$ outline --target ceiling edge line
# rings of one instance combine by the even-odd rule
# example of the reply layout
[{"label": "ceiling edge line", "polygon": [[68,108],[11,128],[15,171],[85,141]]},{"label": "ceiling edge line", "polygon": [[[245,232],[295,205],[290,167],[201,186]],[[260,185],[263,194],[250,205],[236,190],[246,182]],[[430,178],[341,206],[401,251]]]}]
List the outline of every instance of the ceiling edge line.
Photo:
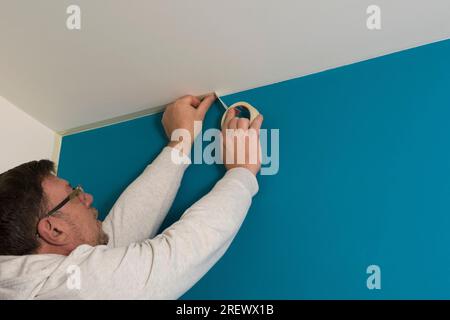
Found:
[{"label": "ceiling edge line", "polygon": [[[146,108],[146,109],[131,113],[103,120],[98,121],[66,130],[63,130],[56,132],[62,138],[66,136],[100,128],[128,121],[155,114],[163,112],[170,103],[156,107]],[[204,94],[199,95],[195,96],[201,100],[212,92]]]},{"label": "ceiling edge line", "polygon": [[403,48],[397,49],[388,50],[361,58],[353,60],[343,62],[337,65],[331,65],[327,66],[308,72],[291,76],[283,80],[276,80],[276,81],[264,84],[260,84],[255,86],[249,86],[242,89],[237,90],[223,91],[221,97],[237,94],[246,91],[250,91],[264,88],[269,86],[276,85],[286,82],[301,78],[306,77],[325,72],[340,68],[349,66],[355,64],[361,63],[399,53],[419,48],[426,46],[431,45],[450,40],[450,35],[443,38],[439,38],[424,42],[417,43]]},{"label": "ceiling edge line", "polygon": [[63,137],[91,130],[93,130],[112,125],[136,119],[150,115],[159,113],[163,111],[167,105],[162,105],[164,106],[160,106],[153,108],[149,108],[139,111],[111,118],[76,127],[66,130],[59,131],[58,134]]}]

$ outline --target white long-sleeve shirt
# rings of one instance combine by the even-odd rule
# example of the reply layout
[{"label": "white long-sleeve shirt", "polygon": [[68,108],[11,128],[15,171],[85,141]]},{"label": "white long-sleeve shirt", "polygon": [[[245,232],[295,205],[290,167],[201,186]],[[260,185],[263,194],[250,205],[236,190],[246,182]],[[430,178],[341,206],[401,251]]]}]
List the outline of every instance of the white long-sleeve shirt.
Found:
[{"label": "white long-sleeve shirt", "polygon": [[175,164],[171,159],[172,148],[166,146],[160,154],[124,192],[119,198],[103,223],[103,229],[110,237],[108,245],[95,246],[83,245],[78,247],[67,256],[52,254],[40,254],[20,256],[0,256],[0,299],[176,299],[189,289],[217,262],[227,249],[238,231],[250,207],[252,198],[258,192],[258,184],[254,175],[245,168],[236,168],[228,171],[216,184],[211,191],[186,210],[180,219],[161,233],[155,236],[171,205],[178,190],[184,172],[189,164]]}]

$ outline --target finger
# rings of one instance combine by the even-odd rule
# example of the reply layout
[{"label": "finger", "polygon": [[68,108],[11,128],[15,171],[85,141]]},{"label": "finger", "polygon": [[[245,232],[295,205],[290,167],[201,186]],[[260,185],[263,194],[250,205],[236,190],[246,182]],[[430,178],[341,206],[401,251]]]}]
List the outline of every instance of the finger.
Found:
[{"label": "finger", "polygon": [[191,105],[191,106],[198,107],[201,102],[200,99],[194,96],[190,95],[186,95],[182,97],[178,100],[181,100]]},{"label": "finger", "polygon": [[260,113],[252,122],[250,126],[250,128],[257,130],[259,130],[262,124],[263,120],[263,117]]},{"label": "finger", "polygon": [[215,94],[212,94],[205,97],[198,106],[197,109],[201,117],[203,118],[208,110],[215,100],[216,98]]},{"label": "finger", "polygon": [[235,117],[229,121],[227,128],[230,129],[237,129],[238,118]]},{"label": "finger", "polygon": [[226,112],[226,114],[225,119],[223,124],[223,128],[228,128],[228,125],[231,120],[235,117],[235,112],[234,108],[232,109],[228,109]]},{"label": "finger", "polygon": [[245,130],[249,128],[249,119],[245,118],[239,118],[237,124],[237,128],[239,129],[243,129]]}]

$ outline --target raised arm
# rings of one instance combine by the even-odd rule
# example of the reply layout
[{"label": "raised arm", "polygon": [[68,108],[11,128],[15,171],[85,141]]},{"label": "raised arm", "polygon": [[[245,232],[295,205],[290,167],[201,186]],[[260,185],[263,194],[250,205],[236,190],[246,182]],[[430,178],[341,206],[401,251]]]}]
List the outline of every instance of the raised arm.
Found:
[{"label": "raised arm", "polygon": [[[198,132],[194,132],[194,121],[203,121],[205,114],[215,99],[215,95],[210,95],[201,100],[193,96],[185,96],[168,105],[162,119],[164,129],[169,139],[179,130],[188,132],[191,138],[181,141],[170,141],[168,147],[164,148],[162,152],[122,194],[113,207],[103,223],[103,228],[110,238],[108,245],[112,247],[125,246],[134,242],[139,242],[154,236],[169,211],[177,192],[184,172],[190,162],[188,157],[193,142]],[[172,148],[179,150],[179,162],[174,162],[171,156]]]},{"label": "raised arm", "polygon": [[171,147],[165,147],[155,160],[151,163],[135,181],[128,186],[118,199],[103,223],[103,229],[110,237],[108,245],[114,247],[125,246],[134,242],[139,242],[154,236],[160,227],[170,208],[178,190],[185,170],[190,162],[189,158],[184,155],[186,164],[176,164],[171,161]]},{"label": "raised arm", "polygon": [[[82,285],[79,294],[82,299],[176,299],[189,289],[217,262],[227,249],[238,231],[250,206],[252,197],[259,190],[255,176],[248,169],[236,168],[227,172],[211,191],[188,209],[178,221],[154,238],[124,247],[110,248],[103,246],[92,247],[88,246],[80,246],[68,257],[68,261],[60,266],[60,272],[64,273],[68,265],[78,265],[82,278]],[[51,299],[55,291],[45,289],[50,295],[42,295],[41,299]]]}]

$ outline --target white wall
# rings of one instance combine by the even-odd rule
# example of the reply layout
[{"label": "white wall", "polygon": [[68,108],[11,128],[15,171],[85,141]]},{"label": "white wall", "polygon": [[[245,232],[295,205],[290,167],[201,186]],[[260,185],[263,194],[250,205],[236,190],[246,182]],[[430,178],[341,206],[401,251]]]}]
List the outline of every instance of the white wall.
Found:
[{"label": "white wall", "polygon": [[56,136],[54,132],[37,121],[2,97],[0,97],[0,173],[20,164],[26,162],[33,160],[45,159],[49,159],[53,160],[53,156]]}]

